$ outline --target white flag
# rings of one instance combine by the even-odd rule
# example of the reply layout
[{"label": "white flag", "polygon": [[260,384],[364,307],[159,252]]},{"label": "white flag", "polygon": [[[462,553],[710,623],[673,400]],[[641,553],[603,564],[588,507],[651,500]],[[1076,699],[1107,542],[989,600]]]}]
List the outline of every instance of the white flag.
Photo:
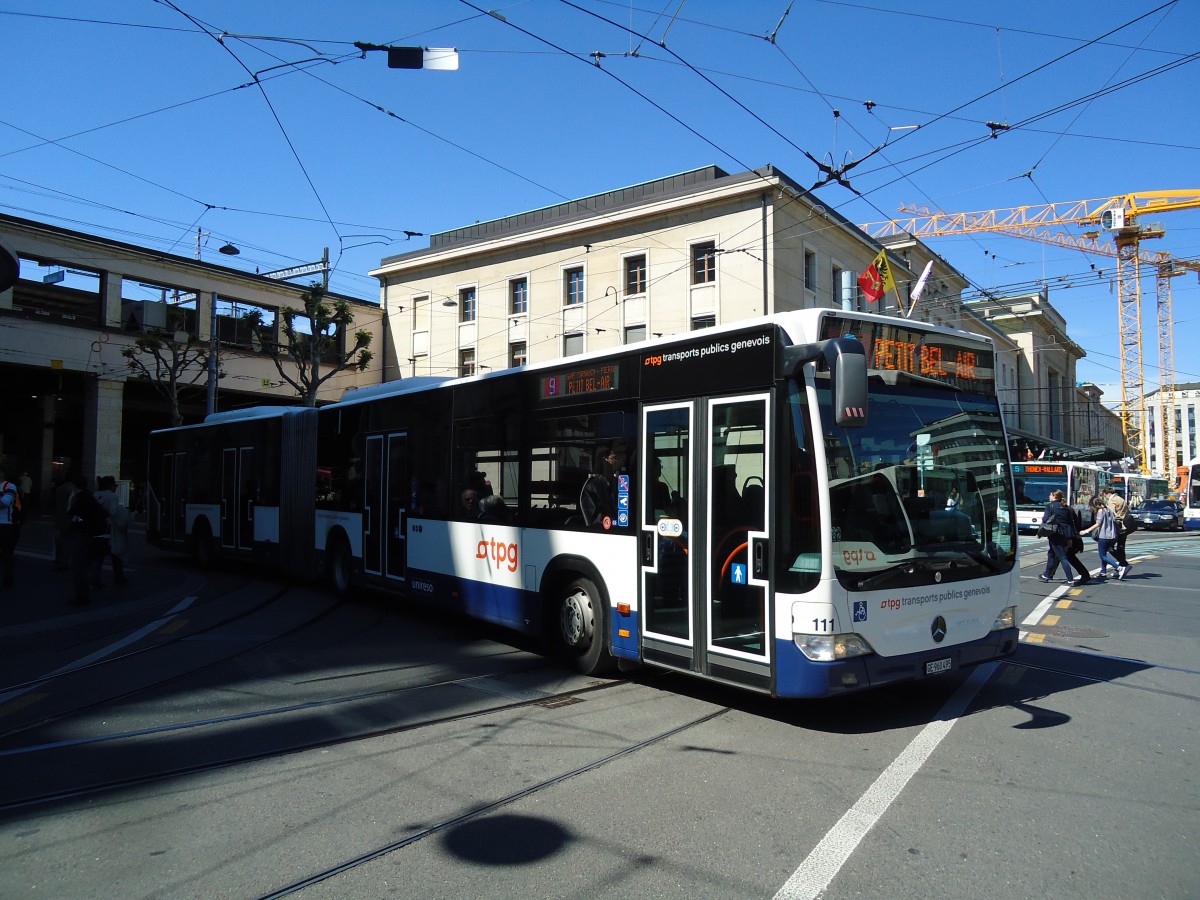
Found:
[{"label": "white flag", "polygon": [[922,273],[919,277],[912,290],[910,295],[911,301],[914,305],[919,300],[930,276],[933,264],[931,259],[926,265]]}]

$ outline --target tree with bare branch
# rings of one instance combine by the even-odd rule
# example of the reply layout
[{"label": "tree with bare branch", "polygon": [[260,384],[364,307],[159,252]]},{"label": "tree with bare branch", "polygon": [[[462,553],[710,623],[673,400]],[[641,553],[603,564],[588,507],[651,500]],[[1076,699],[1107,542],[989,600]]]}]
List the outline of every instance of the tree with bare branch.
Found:
[{"label": "tree with bare branch", "polygon": [[180,393],[208,375],[208,346],[192,333],[166,332],[155,329],[137,337],[132,345],[121,350],[133,378],[148,381],[168,401],[171,427],[183,425],[183,416],[180,407]]},{"label": "tree with bare branch", "polygon": [[[281,377],[298,392],[305,406],[314,407],[321,385],[340,372],[352,368],[362,372],[368,367],[374,355],[369,348],[373,335],[363,330],[356,331],[352,345],[339,350],[340,336],[348,331],[353,322],[353,313],[347,299],[330,299],[326,288],[319,282],[313,282],[302,294],[303,309],[284,308],[280,311],[282,339],[278,344],[267,344],[263,347],[270,355]],[[257,329],[262,323],[261,311],[252,311],[243,316]],[[307,332],[296,327],[298,322],[307,323]],[[328,362],[322,369],[322,360]]]}]

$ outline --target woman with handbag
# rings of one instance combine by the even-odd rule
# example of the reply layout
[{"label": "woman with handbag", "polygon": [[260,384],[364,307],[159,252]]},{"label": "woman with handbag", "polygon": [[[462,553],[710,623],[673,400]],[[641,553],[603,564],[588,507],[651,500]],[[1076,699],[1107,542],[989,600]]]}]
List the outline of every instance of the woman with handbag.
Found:
[{"label": "woman with handbag", "polygon": [[[1082,541],[1080,537],[1081,523],[1078,513],[1065,503],[1063,491],[1055,489],[1050,496],[1050,503],[1045,507],[1040,533],[1045,532],[1049,542],[1046,571],[1037,577],[1043,582],[1051,582],[1059,564],[1063,568],[1068,584],[1073,586],[1087,583],[1090,579],[1090,573],[1078,558],[1076,546],[1082,549]],[[1079,578],[1071,579],[1072,567],[1079,573]]]}]

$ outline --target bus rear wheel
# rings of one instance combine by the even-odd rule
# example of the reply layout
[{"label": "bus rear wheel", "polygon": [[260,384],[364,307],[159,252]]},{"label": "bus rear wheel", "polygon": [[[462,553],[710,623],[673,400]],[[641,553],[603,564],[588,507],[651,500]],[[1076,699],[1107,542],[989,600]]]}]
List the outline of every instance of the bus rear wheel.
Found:
[{"label": "bus rear wheel", "polygon": [[551,629],[557,650],[577,672],[587,675],[603,674],[612,668],[613,659],[606,651],[606,613],[603,595],[595,583],[588,578],[580,576],[565,582],[556,593],[553,611],[555,622]]},{"label": "bus rear wheel", "polygon": [[330,585],[335,594],[340,597],[344,597],[349,594],[352,582],[351,573],[351,565],[352,559],[349,546],[345,539],[336,539],[329,548],[328,553],[327,573]]},{"label": "bus rear wheel", "polygon": [[214,538],[206,519],[200,517],[195,524],[191,536],[191,552],[194,560],[199,567],[205,569],[212,568],[216,562],[216,550]]}]

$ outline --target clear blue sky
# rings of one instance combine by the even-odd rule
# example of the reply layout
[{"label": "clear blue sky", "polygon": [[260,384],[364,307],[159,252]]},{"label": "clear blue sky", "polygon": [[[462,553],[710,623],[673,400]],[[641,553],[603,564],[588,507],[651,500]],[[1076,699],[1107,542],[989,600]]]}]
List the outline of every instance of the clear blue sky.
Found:
[{"label": "clear blue sky", "polygon": [[[1200,61],[1200,4],[1192,0],[1014,0],[1005,3],[908,0],[902,4],[821,0],[531,0],[489,6],[457,0],[353,0],[343,3],[272,0],[0,0],[5,99],[0,109],[0,211],[192,256],[200,228],[203,257],[261,272],[318,259],[327,245],[336,263],[333,289],[377,301],[377,282],[366,275],[383,257],[425,245],[404,230],[428,234],[714,164],[733,172],[772,163],[805,187],[821,179],[811,157],[841,168],[888,144],[846,173],[859,196],[834,182],[815,189],[818,200],[861,224],[896,217],[901,203],[961,212],[1104,197],[1142,190],[1200,189]],[[1089,353],[1078,374],[1105,387],[1107,402],[1119,400],[1119,332],[1112,260],[1010,238],[955,235],[929,244],[982,290],[1026,291],[1046,282],[1073,338]],[[1189,353],[1189,337],[1200,333],[1200,286],[1192,275],[1173,279],[1177,381],[1200,381],[1200,361]],[[353,42],[458,48],[461,68],[453,72],[389,70],[383,53],[359,54]],[[1166,239],[1144,245],[1180,258],[1200,258],[1200,211],[1169,214]],[[1143,302],[1147,385],[1158,383],[1153,279]],[[236,259],[216,255],[226,241],[243,250]],[[992,139],[988,122],[1009,125]]]}]

